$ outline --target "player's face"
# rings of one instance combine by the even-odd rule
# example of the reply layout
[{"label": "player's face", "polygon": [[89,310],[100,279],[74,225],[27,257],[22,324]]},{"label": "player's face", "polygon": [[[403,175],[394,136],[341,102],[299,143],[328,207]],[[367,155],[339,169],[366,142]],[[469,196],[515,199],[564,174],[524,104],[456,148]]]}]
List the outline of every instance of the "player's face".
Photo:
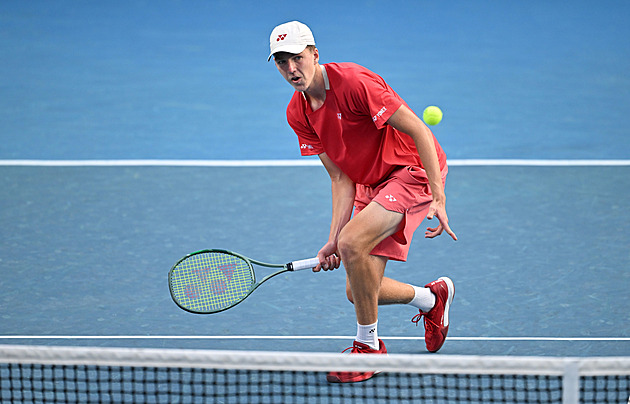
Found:
[{"label": "player's face", "polygon": [[280,52],[274,55],[274,59],[276,66],[283,77],[298,91],[307,91],[313,83],[319,58],[318,49],[307,48],[299,54],[293,54],[284,52]]}]

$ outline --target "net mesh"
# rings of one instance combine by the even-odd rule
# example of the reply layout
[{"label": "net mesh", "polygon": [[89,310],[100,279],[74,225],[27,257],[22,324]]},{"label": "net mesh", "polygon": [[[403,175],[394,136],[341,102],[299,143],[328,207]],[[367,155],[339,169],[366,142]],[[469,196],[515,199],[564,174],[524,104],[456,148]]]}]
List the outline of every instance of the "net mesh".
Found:
[{"label": "net mesh", "polygon": [[[265,352],[49,347],[35,346],[0,346],[0,402],[5,403],[83,403],[87,402],[116,403],[414,403],[627,403],[630,393],[630,358],[555,358],[422,355],[349,355]],[[371,370],[380,369],[381,373],[366,382],[350,384],[331,384],[326,381],[326,373],[331,370]]]}]

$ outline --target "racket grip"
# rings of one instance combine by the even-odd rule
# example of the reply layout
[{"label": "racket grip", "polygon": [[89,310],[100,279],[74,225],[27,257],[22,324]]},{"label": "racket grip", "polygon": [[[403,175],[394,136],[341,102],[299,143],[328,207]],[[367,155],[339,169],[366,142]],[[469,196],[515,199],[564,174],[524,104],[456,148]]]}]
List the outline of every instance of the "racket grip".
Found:
[{"label": "racket grip", "polygon": [[319,259],[316,257],[313,258],[295,261],[288,264],[289,269],[292,271],[296,271],[306,269],[311,269],[315,267],[319,264]]}]

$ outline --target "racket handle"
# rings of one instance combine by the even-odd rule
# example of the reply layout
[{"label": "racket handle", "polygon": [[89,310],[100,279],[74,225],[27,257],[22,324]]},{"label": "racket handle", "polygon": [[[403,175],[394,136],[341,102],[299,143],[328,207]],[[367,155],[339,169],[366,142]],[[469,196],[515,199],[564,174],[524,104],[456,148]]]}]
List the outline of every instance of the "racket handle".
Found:
[{"label": "racket handle", "polygon": [[292,271],[296,271],[306,269],[311,269],[315,267],[319,264],[319,259],[316,257],[313,258],[295,261],[288,264],[288,268]]}]

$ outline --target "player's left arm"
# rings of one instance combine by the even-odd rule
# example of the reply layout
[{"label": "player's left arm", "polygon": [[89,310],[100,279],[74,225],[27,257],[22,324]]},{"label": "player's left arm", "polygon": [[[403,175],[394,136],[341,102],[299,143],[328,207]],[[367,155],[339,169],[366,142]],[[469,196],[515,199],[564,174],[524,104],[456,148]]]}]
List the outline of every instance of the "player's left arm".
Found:
[{"label": "player's left arm", "polygon": [[455,240],[457,240],[455,233],[450,229],[446,212],[446,198],[442,181],[441,172],[438,158],[432,133],[417,115],[403,104],[388,120],[387,123],[399,131],[409,135],[413,140],[416,146],[418,153],[428,177],[433,199],[427,217],[431,220],[434,216],[438,218],[439,224],[437,228],[429,229],[425,235],[430,238],[437,236],[445,231]]}]

